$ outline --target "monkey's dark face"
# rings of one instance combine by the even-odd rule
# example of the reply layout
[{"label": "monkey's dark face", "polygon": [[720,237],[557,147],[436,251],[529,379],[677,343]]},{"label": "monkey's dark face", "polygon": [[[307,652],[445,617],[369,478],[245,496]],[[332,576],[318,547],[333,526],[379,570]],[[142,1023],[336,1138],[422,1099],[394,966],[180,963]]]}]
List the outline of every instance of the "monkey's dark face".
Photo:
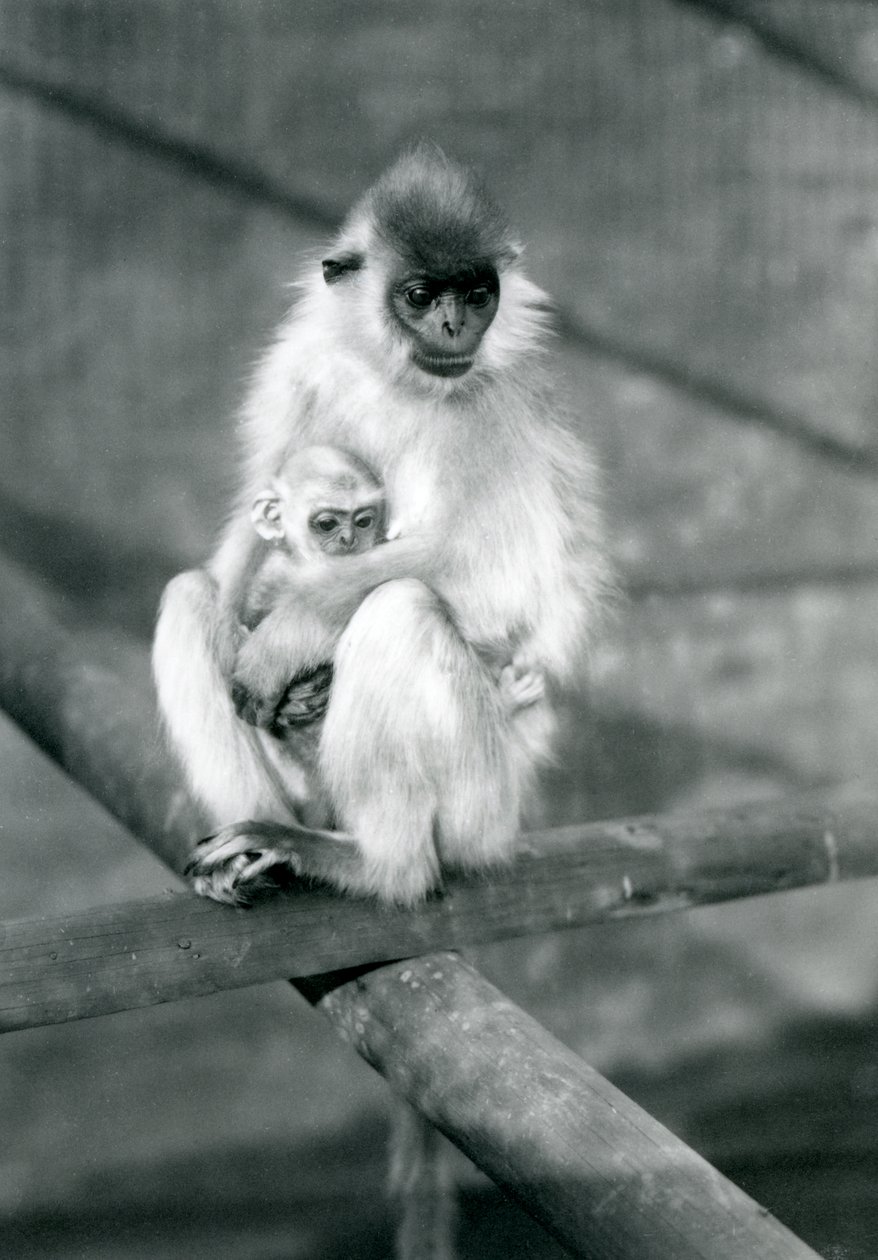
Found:
[{"label": "monkey's dark face", "polygon": [[383,502],[375,502],[361,505],[352,509],[319,505],[308,517],[309,538],[325,554],[335,556],[358,554],[372,547],[382,539],[384,525]]},{"label": "monkey's dark face", "polygon": [[499,301],[499,281],[495,268],[488,264],[461,267],[450,274],[407,273],[391,284],[389,295],[389,308],[395,324],[409,341],[411,361],[422,371],[437,377],[451,378],[464,376],[472,366],[481,340],[496,315]]}]

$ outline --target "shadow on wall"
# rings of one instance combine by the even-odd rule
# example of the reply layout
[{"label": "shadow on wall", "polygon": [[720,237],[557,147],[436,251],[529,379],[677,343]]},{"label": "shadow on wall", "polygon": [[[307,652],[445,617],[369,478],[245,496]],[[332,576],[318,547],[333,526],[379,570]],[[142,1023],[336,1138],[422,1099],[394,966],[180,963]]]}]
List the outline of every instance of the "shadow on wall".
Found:
[{"label": "shadow on wall", "polygon": [[600,698],[581,697],[564,712],[557,761],[543,773],[544,809],[538,825],[557,825],[679,808],[715,807],[816,786],[812,779],[805,783],[789,765],[759,746],[745,747],[733,741],[713,739],[701,729],[657,721],[641,713],[603,707]]}]

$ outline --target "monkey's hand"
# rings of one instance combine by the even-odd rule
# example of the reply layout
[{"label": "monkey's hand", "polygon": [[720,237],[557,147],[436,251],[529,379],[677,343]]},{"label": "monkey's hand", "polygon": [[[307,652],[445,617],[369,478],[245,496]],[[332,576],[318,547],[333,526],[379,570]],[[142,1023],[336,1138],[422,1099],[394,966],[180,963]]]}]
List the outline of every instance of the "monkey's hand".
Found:
[{"label": "monkey's hand", "polygon": [[512,661],[501,669],[498,680],[498,685],[501,699],[509,714],[531,706],[544,698],[546,693],[545,678],[544,672],[524,655],[516,654]]}]

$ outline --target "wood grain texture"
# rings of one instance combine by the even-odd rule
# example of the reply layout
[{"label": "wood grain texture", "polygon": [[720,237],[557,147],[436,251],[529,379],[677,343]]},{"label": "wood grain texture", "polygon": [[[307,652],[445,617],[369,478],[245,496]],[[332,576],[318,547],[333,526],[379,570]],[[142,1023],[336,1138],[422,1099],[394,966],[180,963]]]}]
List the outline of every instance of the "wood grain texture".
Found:
[{"label": "wood grain texture", "polygon": [[342,1034],[407,1098],[443,1131],[575,1256],[598,1260],[807,1260],[817,1254],[532,1019],[456,955],[438,954],[381,968],[324,996],[321,1005]]},{"label": "wood grain texture", "polygon": [[228,909],[184,893],[104,907],[73,915],[0,925],[0,1031],[89,1017],[276,979],[303,976],[413,955],[637,915],[657,913],[848,878],[878,874],[878,802],[865,798],[831,803],[802,799],[688,816],[644,817],[523,835],[516,862],[485,877],[450,878],[444,890],[413,911],[396,909],[314,888],[301,888],[248,910]]}]

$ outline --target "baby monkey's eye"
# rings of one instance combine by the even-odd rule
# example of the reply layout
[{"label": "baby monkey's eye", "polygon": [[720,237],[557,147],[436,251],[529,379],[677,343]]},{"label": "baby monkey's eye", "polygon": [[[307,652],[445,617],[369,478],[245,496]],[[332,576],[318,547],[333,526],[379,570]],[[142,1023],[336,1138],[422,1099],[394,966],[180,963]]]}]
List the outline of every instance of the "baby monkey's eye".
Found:
[{"label": "baby monkey's eye", "polygon": [[339,529],[339,521],[337,517],[330,515],[322,515],[313,519],[311,523],[312,528],[324,533],[329,533]]},{"label": "baby monkey's eye", "polygon": [[370,512],[366,512],[356,517],[355,522],[357,529],[368,529],[373,527],[375,523],[375,515]]}]

